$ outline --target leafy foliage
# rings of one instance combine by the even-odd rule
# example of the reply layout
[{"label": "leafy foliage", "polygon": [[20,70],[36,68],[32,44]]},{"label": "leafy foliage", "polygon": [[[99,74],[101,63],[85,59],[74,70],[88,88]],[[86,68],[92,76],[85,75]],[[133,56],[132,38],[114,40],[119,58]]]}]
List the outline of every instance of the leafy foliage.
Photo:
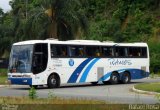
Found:
[{"label": "leafy foliage", "polygon": [[155,97],[159,102],[160,104],[160,94],[156,94]]},{"label": "leafy foliage", "polygon": [[149,43],[150,51],[150,55],[151,59],[150,62],[151,66],[150,64],[151,70],[152,71],[155,73],[158,73],[160,70],[160,59],[159,61],[160,57],[160,48],[159,50],[160,46],[160,43],[150,42]]},{"label": "leafy foliage", "polygon": [[38,97],[37,94],[36,89],[32,86],[29,91],[29,95],[28,95],[30,99],[36,99]]}]

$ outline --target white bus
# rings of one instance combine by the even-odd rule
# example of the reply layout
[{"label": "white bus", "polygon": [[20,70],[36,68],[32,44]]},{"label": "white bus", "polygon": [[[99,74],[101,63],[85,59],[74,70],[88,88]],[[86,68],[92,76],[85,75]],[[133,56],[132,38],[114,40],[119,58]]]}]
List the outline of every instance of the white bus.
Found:
[{"label": "white bus", "polygon": [[62,84],[69,83],[80,83],[91,82],[92,84],[96,84],[99,82],[103,82],[105,85],[108,81],[112,84],[123,83],[129,83],[133,79],[139,79],[144,78],[149,76],[149,52],[148,47],[146,43],[124,43],[104,42],[88,40],[77,40],[63,41],[53,40],[47,39],[49,40],[33,40],[14,43],[11,50],[9,65],[8,79],[12,84],[27,85],[34,86],[36,87],[40,85],[46,85],[50,88],[54,88],[58,87]]}]

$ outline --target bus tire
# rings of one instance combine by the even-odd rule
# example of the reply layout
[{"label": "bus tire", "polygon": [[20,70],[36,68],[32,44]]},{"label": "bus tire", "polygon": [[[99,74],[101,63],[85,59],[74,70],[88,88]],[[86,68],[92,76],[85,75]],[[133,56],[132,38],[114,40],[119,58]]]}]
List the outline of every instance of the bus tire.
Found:
[{"label": "bus tire", "polygon": [[119,80],[119,76],[117,72],[113,72],[110,77],[109,83],[110,82],[112,84],[117,84]]},{"label": "bus tire", "polygon": [[54,74],[55,75],[50,75],[48,79],[48,84],[47,84],[49,88],[58,88],[60,85],[60,80],[58,76]]},{"label": "bus tire", "polygon": [[130,83],[131,79],[131,77],[129,73],[128,72],[124,72],[121,78],[120,82],[124,84]]}]

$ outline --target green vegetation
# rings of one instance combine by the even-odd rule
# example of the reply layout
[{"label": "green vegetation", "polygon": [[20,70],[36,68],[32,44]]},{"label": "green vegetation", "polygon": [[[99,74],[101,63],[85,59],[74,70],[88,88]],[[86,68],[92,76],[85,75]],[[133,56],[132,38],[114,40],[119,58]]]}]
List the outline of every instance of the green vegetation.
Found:
[{"label": "green vegetation", "polygon": [[6,76],[7,74],[7,69],[1,69],[0,67],[0,76]]},{"label": "green vegetation", "polygon": [[160,55],[160,43],[155,42],[153,43],[149,43],[150,50],[150,54],[151,58],[150,63],[151,67],[150,65],[151,68],[151,71],[155,73],[160,74],[160,59],[159,61]]},{"label": "green vegetation", "polygon": [[7,83],[7,69],[0,69],[0,85],[8,84]]},{"label": "green vegetation", "polygon": [[156,83],[158,82],[154,83],[148,83],[142,84],[138,84],[134,86],[135,88],[135,89],[147,91],[151,92],[155,92],[159,93],[159,94],[156,94],[155,97],[159,102],[160,104],[160,86],[160,82]]},{"label": "green vegetation", "polygon": [[33,109],[36,110],[55,110],[74,110],[118,110],[127,110],[129,108],[128,105],[110,105],[108,103],[108,106],[105,102],[101,101],[92,100],[80,99],[63,99],[59,98],[49,99],[37,99],[33,100],[29,98],[8,97],[0,97],[0,104],[2,104],[2,107],[6,107],[6,105],[14,105],[11,107],[17,107],[18,109],[19,110],[27,110],[35,108]]},{"label": "green vegetation", "polygon": [[9,104],[105,104],[105,102],[101,101],[92,100],[80,99],[64,99],[58,98],[48,99],[38,98],[34,100],[33,100],[29,98],[21,97],[23,98],[17,97],[1,97],[0,100],[0,104],[6,103]]},{"label": "green vegetation", "polygon": [[29,98],[33,100],[34,99],[38,98],[36,90],[34,87],[31,87],[29,91]]},{"label": "green vegetation", "polygon": [[160,82],[158,83],[151,83],[139,84],[135,85],[135,88],[141,90],[147,91],[156,92],[160,93]]},{"label": "green vegetation", "polygon": [[160,78],[160,73],[159,72],[157,73],[151,72],[150,77],[151,78]]},{"label": "green vegetation", "polygon": [[154,98],[158,99],[158,100],[160,104],[160,94],[158,94],[154,96],[156,97]]},{"label": "green vegetation", "polygon": [[0,74],[0,85],[8,84],[7,83],[7,76],[1,76]]},{"label": "green vegetation", "polygon": [[12,43],[19,41],[25,40],[40,39],[53,38],[57,38],[61,40],[78,39],[93,39],[102,41],[107,40],[111,40],[117,42],[147,42],[150,48],[151,66],[151,71],[157,73],[160,69],[160,60],[158,60],[160,56],[160,13],[160,0],[11,0],[10,3],[12,9],[10,12],[4,13],[2,9],[0,9],[0,57],[9,57],[9,53]]}]

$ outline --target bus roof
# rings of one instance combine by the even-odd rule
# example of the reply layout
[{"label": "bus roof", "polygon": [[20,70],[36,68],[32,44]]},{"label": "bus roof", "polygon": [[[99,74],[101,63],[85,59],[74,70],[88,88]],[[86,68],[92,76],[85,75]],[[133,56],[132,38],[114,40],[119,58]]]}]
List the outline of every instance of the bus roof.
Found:
[{"label": "bus roof", "polygon": [[140,47],[144,46],[148,46],[147,43],[140,42],[130,43],[115,43],[111,41],[105,41],[101,42],[96,40],[75,40],[61,41],[48,39],[46,40],[31,40],[19,42],[12,44],[15,45],[25,45],[30,44],[43,43],[58,44],[63,44],[70,45],[68,44],[73,45],[93,45],[98,46],[96,45],[103,46],[136,46]]}]

